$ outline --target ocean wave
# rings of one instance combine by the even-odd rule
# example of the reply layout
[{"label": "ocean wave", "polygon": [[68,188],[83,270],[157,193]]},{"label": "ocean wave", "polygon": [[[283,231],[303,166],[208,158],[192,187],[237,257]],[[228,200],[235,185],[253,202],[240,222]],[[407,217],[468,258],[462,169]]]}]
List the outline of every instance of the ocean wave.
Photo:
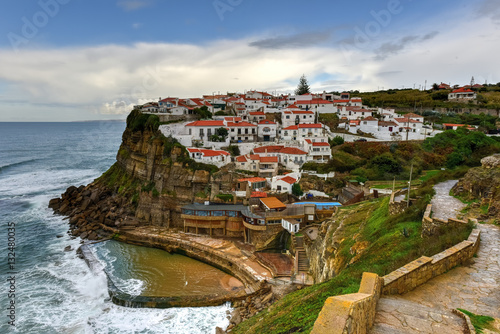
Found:
[{"label": "ocean wave", "polygon": [[21,162],[16,162],[0,166],[0,174],[11,168],[28,164],[39,160],[37,159],[28,159],[30,160],[19,161]]}]

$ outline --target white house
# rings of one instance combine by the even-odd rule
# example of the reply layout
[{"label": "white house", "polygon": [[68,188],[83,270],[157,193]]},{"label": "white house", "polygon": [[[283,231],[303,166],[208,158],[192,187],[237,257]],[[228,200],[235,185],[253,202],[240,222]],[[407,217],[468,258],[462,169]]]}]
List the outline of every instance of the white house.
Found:
[{"label": "white house", "polygon": [[323,162],[327,162],[331,157],[331,150],[330,145],[327,140],[325,141],[314,141],[311,139],[304,139],[304,146],[307,152],[308,152],[308,156],[307,161]]},{"label": "white house", "polygon": [[357,107],[343,106],[340,110],[340,117],[344,117],[348,119],[349,120],[354,120],[363,118],[371,116],[373,116],[373,114],[372,110],[364,109]]},{"label": "white house", "polygon": [[300,101],[300,100],[295,103],[300,108],[306,110],[314,111],[320,113],[335,113],[338,111],[337,108],[332,101],[329,101],[321,99],[312,99],[310,100],[304,100]]},{"label": "white house", "polygon": [[460,88],[455,90],[448,94],[448,100],[472,100],[477,98],[477,94],[473,90],[466,88]]},{"label": "white house", "polygon": [[272,178],[271,185],[271,191],[277,192],[280,193],[286,193],[291,194],[292,192],[292,187],[297,181],[298,180],[290,176],[286,175],[285,176],[281,175],[282,176],[276,176]]},{"label": "white house", "polygon": [[189,123],[185,126],[187,130],[187,134],[191,136],[193,140],[199,140],[205,142],[210,141],[210,137],[215,134],[217,129],[221,128],[227,128],[224,121],[220,120],[200,120],[193,122]]},{"label": "white house", "polygon": [[375,118],[371,116],[369,116],[360,120],[360,128],[359,128],[362,132],[375,134],[378,130],[378,119]]},{"label": "white house", "polygon": [[307,160],[308,153],[298,148],[292,147],[284,147],[280,152],[280,160],[281,164],[287,168],[292,169],[296,169],[301,167]]},{"label": "white house", "polygon": [[257,123],[261,121],[262,120],[266,119],[265,113],[260,111],[255,111],[257,112],[249,112],[248,115],[249,121],[252,122]]},{"label": "white house", "polygon": [[257,154],[248,154],[237,157],[235,160],[236,169],[246,170],[258,173],[260,177],[272,177],[277,175],[279,164],[279,157],[267,157],[261,156]]},{"label": "white house", "polygon": [[282,219],[282,227],[288,231],[289,233],[294,234],[300,231],[300,222],[294,219],[286,218],[288,219]]},{"label": "white house", "polygon": [[277,125],[275,122],[268,120],[262,120],[257,123],[258,132],[258,140],[261,141],[267,142],[272,141],[276,138],[277,132]]},{"label": "white house", "polygon": [[229,130],[229,137],[231,141],[236,142],[252,142],[257,140],[257,125],[253,124],[243,121],[239,121],[235,122],[227,122],[227,127]]},{"label": "white house", "polygon": [[315,119],[315,115],[313,111],[299,110],[288,110],[288,109],[283,111],[282,116],[282,126],[285,128],[293,125],[300,124],[309,124],[314,123]]},{"label": "white house", "polygon": [[198,162],[216,165],[220,167],[227,164],[231,162],[231,158],[229,153],[225,151],[219,150],[214,150],[195,148],[187,148],[188,151],[191,158]]},{"label": "white house", "polygon": [[398,124],[392,121],[379,121],[378,124],[378,131],[384,133],[388,133],[390,134],[399,132],[399,128]]},{"label": "white house", "polygon": [[421,132],[421,131],[423,127],[423,123],[417,120],[410,118],[407,117],[403,118],[394,118],[395,123],[397,123],[399,127],[399,131],[401,132],[405,132],[405,131],[418,133]]}]

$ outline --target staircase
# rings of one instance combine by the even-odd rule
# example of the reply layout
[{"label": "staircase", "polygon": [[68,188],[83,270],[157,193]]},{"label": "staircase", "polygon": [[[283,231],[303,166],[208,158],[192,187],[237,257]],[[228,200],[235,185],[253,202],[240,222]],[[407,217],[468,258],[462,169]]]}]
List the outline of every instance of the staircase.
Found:
[{"label": "staircase", "polygon": [[307,273],[309,270],[309,261],[306,254],[305,250],[303,246],[303,236],[294,236],[293,240],[295,245],[296,255],[296,256],[298,263],[298,272],[303,272]]}]

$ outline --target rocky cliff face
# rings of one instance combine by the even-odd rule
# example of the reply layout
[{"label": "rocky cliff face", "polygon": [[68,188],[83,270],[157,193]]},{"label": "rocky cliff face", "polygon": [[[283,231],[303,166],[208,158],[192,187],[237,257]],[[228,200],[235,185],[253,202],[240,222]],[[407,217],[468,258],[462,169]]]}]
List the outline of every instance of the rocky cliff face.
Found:
[{"label": "rocky cliff face", "polygon": [[216,172],[210,166],[198,164],[188,158],[184,148],[163,136],[158,130],[146,128],[133,131],[128,125],[122,136],[122,143],[117,155],[117,162],[103,175],[87,186],[71,187],[59,198],[51,200],[49,205],[55,212],[70,216],[70,225],[74,235],[83,235],[95,239],[99,233],[98,223],[114,227],[126,225],[133,226],[148,224],[171,227],[181,227],[180,211],[183,205],[196,201],[200,202],[211,199],[222,190],[230,190],[234,175],[223,170]]},{"label": "rocky cliff face", "polygon": [[470,169],[467,173],[457,184],[452,190],[454,195],[459,196],[464,199],[470,201],[476,200],[477,202],[470,207],[479,209],[479,220],[490,220],[500,222],[500,153],[481,160],[482,166]]}]

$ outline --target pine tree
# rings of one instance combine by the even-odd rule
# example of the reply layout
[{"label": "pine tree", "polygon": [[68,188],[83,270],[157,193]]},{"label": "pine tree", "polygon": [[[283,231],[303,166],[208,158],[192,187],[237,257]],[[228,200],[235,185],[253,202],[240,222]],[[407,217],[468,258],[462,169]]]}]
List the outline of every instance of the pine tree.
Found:
[{"label": "pine tree", "polygon": [[310,93],[310,88],[306,78],[305,75],[302,75],[299,81],[299,83],[296,90],[295,91],[295,95],[301,95],[305,94]]}]

